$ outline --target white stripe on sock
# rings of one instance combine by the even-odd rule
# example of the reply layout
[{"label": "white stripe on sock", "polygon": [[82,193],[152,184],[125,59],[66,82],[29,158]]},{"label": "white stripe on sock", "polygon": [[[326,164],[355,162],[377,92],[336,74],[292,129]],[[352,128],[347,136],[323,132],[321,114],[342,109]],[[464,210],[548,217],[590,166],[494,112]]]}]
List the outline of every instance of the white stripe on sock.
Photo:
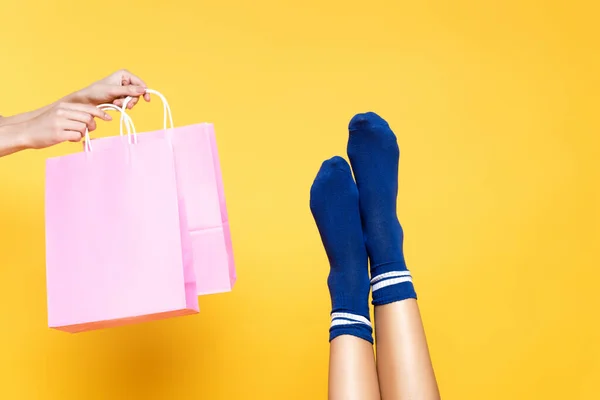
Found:
[{"label": "white stripe on sock", "polygon": [[366,318],[364,316],[347,313],[341,313],[337,312],[331,314],[332,321],[337,318],[341,318],[354,321],[365,324],[371,327],[372,326],[370,321]]},{"label": "white stripe on sock", "polygon": [[372,285],[372,290],[373,292],[379,289],[389,286],[402,283],[408,282],[412,282],[412,278],[410,277],[403,277],[401,278],[397,278],[385,280]]},{"label": "white stripe on sock", "polygon": [[331,322],[331,326],[330,327],[345,325],[359,324],[363,324],[362,322],[346,320],[342,319],[336,319]]},{"label": "white stripe on sock", "polygon": [[390,272],[389,272],[378,275],[371,279],[371,284],[374,284],[379,281],[385,279],[395,277],[407,276],[411,276],[411,273],[408,271],[392,271]]}]

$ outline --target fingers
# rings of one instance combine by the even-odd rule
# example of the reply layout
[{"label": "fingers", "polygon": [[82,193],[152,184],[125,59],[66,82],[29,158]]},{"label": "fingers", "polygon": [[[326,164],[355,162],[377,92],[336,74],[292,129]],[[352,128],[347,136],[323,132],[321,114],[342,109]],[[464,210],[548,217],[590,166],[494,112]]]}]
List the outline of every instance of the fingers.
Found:
[{"label": "fingers", "polygon": [[[123,76],[122,80],[122,84],[123,86],[130,85],[138,86],[140,87],[147,88],[146,84],[142,79],[137,76],[126,70],[123,70],[122,75]],[[150,100],[150,94],[148,93],[144,93],[143,97],[144,97],[145,101],[149,102]]]},{"label": "fingers", "polygon": [[68,120],[63,122],[63,140],[67,141],[76,142],[80,141],[85,135],[86,127],[87,127],[86,123],[72,120]]},{"label": "fingers", "polygon": [[92,131],[96,129],[96,123],[93,116],[87,113],[80,111],[68,110],[64,112],[63,116],[69,121],[84,123],[89,131]]},{"label": "fingers", "polygon": [[[127,105],[127,109],[132,109],[135,104],[139,101],[139,98],[135,97],[133,97],[128,101]],[[113,104],[119,107],[123,107],[123,106],[125,99],[116,99],[118,100],[114,100],[112,104]]]},{"label": "fingers", "polygon": [[150,102],[150,94],[145,91],[147,87],[146,83],[136,75],[125,69],[123,69],[111,75],[105,83],[110,83],[109,94],[107,102],[111,102],[118,107],[122,107],[124,102],[124,98],[129,96],[134,98],[128,102],[128,109],[132,109],[139,101],[140,96],[144,97],[145,101]]},{"label": "fingers", "polygon": [[111,86],[109,90],[110,100],[111,98],[112,103],[119,107],[123,107],[124,97],[132,97],[132,100],[129,100],[127,108],[132,109],[136,105],[139,100],[139,96],[145,93],[145,88],[142,86],[129,85],[127,86]]},{"label": "fingers", "polygon": [[129,85],[125,86],[111,86],[108,88],[108,92],[113,101],[124,98],[128,96],[134,97],[138,97],[145,94],[145,87],[136,85]]},{"label": "fingers", "polygon": [[112,120],[112,117],[105,112],[92,105],[82,104],[67,103],[65,104],[60,104],[56,110],[57,122],[57,128],[59,129],[60,141],[65,141],[78,142],[84,137],[86,130],[91,131],[96,129],[95,117],[105,120]]},{"label": "fingers", "polygon": [[128,109],[132,109],[139,101],[139,97],[132,97],[132,99],[128,102],[127,107]]},{"label": "fingers", "polygon": [[95,117],[108,121],[112,121],[112,117],[109,114],[93,105],[73,103],[68,103],[66,104],[61,104],[59,107],[59,113],[61,110],[68,111],[78,111],[89,115]]}]

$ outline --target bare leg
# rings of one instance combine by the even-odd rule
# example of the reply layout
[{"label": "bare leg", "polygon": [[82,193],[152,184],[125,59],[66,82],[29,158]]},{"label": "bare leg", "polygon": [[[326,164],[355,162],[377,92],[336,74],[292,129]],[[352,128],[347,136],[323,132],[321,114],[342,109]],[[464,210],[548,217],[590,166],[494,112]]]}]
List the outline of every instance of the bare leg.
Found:
[{"label": "bare leg", "polygon": [[350,335],[343,335],[332,340],[330,347],[329,382],[329,400],[345,399],[368,400],[379,400],[380,398],[375,362],[372,345],[366,341]]},{"label": "bare leg", "polygon": [[382,399],[399,399],[438,400],[440,396],[431,362],[423,326],[416,299],[406,299],[406,300],[375,307],[375,317],[377,352],[377,366]]}]

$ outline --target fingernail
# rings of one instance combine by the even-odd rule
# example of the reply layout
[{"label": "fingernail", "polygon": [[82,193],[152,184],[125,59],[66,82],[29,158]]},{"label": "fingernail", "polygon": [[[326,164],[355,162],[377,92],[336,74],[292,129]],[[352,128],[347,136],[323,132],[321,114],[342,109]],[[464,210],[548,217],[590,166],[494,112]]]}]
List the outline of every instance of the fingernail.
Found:
[{"label": "fingernail", "polygon": [[137,91],[140,94],[144,94],[146,91],[146,89],[142,87],[139,87]]},{"label": "fingernail", "polygon": [[112,117],[108,114],[104,114],[104,119],[108,121],[111,121],[112,119]]}]

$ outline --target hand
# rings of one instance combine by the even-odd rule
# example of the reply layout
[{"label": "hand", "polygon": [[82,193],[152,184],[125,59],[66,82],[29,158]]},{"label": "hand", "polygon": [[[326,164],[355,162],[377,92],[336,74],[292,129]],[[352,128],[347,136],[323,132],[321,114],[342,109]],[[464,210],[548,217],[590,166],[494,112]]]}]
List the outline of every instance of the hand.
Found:
[{"label": "hand", "polygon": [[140,78],[125,70],[120,70],[101,80],[92,84],[86,88],[67,96],[66,101],[76,103],[89,104],[95,106],[104,103],[111,103],[117,106],[121,107],[125,98],[128,96],[134,97],[128,104],[128,109],[133,108],[141,96],[149,103],[151,94],[145,93],[146,85]]},{"label": "hand", "polygon": [[111,116],[91,104],[56,103],[39,115],[22,123],[23,129],[20,131],[22,142],[25,148],[32,148],[39,149],[44,148],[67,141],[78,142],[84,137],[86,130],[92,131],[97,128],[94,117],[100,118],[106,121],[112,120]]}]

